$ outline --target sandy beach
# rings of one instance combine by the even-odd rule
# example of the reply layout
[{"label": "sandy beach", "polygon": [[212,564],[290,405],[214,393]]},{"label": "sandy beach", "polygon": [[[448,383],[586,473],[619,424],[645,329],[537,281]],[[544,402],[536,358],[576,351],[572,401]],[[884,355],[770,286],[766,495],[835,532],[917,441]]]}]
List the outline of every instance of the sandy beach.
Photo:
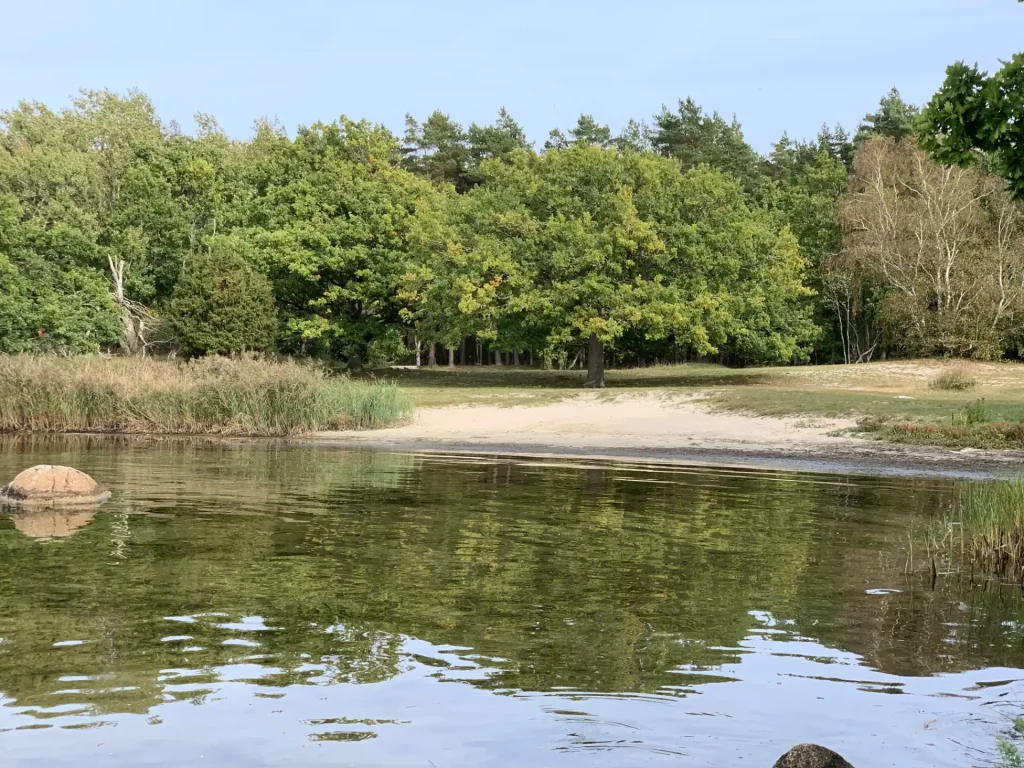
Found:
[{"label": "sandy beach", "polygon": [[953,450],[892,445],[848,434],[855,420],[812,417],[767,417],[712,409],[704,396],[650,392],[615,396],[587,393],[554,403],[534,405],[465,405],[420,409],[411,424],[382,430],[321,432],[312,436],[315,441],[347,445],[465,452],[520,453],[626,458],[884,473],[983,475],[1012,473],[1024,463],[1024,451]]}]

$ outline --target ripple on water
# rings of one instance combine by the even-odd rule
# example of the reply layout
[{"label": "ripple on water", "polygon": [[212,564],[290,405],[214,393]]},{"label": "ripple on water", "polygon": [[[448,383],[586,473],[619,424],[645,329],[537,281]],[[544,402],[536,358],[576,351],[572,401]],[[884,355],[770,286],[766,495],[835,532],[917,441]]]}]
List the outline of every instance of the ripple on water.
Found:
[{"label": "ripple on water", "polygon": [[[1024,620],[1018,597],[905,574],[907,532],[956,495],[950,481],[884,480],[703,467],[627,466],[598,460],[514,459],[327,450],[292,446],[162,442],[112,447],[92,439],[84,448],[44,441],[0,447],[0,468],[54,461],[81,466],[114,488],[114,499],[86,525],[46,551],[1,516],[0,709],[4,767],[80,765],[83,744],[101,744],[108,768],[164,759],[171,764],[392,764],[479,765],[604,764],[768,765],[799,740],[823,740],[859,766],[885,760],[910,768],[955,768],[992,746],[1020,689]],[[117,727],[111,735],[75,731]],[[45,735],[17,728],[52,726]]]}]

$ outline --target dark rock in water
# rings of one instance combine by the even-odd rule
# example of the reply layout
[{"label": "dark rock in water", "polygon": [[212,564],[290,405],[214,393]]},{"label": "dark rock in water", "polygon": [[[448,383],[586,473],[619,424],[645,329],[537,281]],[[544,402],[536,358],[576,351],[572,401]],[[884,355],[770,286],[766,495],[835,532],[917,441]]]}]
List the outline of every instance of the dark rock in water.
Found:
[{"label": "dark rock in water", "polygon": [[775,763],[774,768],[853,768],[853,766],[838,754],[826,748],[811,744],[803,744],[795,747],[784,755]]},{"label": "dark rock in water", "polygon": [[8,484],[0,489],[0,504],[5,503],[26,506],[55,506],[99,504],[109,498],[109,491],[99,485],[88,475],[74,468],[51,465],[39,465],[21,472]]}]

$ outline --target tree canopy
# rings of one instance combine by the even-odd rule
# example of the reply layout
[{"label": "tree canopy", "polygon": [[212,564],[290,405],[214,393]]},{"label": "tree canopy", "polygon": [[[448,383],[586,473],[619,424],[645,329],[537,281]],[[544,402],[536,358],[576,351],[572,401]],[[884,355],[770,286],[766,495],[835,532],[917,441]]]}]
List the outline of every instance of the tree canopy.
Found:
[{"label": "tree canopy", "polygon": [[993,170],[1004,178],[1017,199],[1024,199],[1024,54],[1018,53],[992,76],[960,61],[950,66],[944,83],[922,112],[919,124],[922,146],[929,151],[938,162],[953,165],[990,164]]},{"label": "tree canopy", "polygon": [[[880,265],[885,249],[902,253],[923,224],[909,213],[925,199],[902,191],[899,242],[867,244],[857,211],[886,200],[896,185],[949,176],[948,167],[972,163],[971,237],[959,244],[958,261],[1017,275],[1011,257],[1021,222],[1019,162],[1019,57],[994,76],[954,67],[944,89],[921,114],[893,89],[865,118],[853,138],[838,125],[809,140],[782,139],[763,157],[747,143],[738,120],[706,112],[690,98],[616,131],[588,113],[537,148],[504,108],[491,124],[463,124],[442,111],[407,120],[403,137],[375,123],[342,117],[289,131],[271,121],[259,120],[247,139],[229,138],[210,115],[198,114],[192,132],[161,122],[144,94],[87,91],[61,111],[28,101],[0,114],[0,352],[230,352],[246,349],[328,358],[355,367],[422,360],[471,363],[517,362],[590,368],[589,384],[600,386],[606,361],[637,366],[660,360],[712,359],[737,364],[870,359],[874,353],[1015,354],[1022,335],[1012,285],[998,298],[990,282],[977,282],[971,318],[999,317],[984,335],[936,319],[949,305],[921,285],[912,303]],[[913,310],[922,336],[912,338],[898,326]],[[867,168],[888,181],[868,196]]]}]

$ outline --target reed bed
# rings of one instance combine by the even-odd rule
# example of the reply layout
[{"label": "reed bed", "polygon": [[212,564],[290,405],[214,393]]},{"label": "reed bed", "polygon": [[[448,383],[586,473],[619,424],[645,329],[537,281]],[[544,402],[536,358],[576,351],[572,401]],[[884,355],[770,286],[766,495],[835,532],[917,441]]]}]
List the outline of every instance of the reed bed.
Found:
[{"label": "reed bed", "polygon": [[281,436],[328,429],[370,429],[390,426],[411,416],[412,406],[406,394],[393,383],[356,381],[331,375],[315,365],[254,359],[204,358],[186,362],[166,360],[91,356],[66,358],[17,356],[0,358],[0,432],[88,432]]},{"label": "reed bed", "polygon": [[986,573],[1024,585],[1024,475],[1012,481],[993,481],[970,483],[960,493],[949,513],[935,523],[929,535],[928,548],[931,552],[934,573],[936,556],[945,561],[951,571],[956,571],[966,566],[973,572]]}]

